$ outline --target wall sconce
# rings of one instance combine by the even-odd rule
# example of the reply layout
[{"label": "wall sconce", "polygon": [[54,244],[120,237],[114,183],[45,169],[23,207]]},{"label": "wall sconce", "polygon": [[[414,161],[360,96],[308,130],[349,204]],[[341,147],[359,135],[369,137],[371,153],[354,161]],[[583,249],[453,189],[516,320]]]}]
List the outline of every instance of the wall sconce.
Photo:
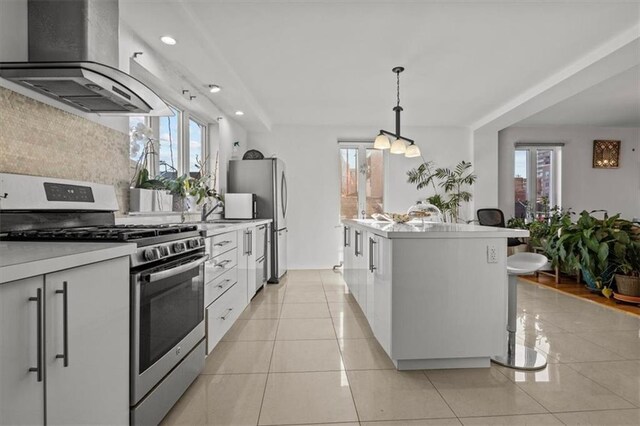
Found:
[{"label": "wall sconce", "polygon": [[593,151],[593,168],[619,168],[619,163],[620,147],[621,141],[609,140],[594,140]]}]

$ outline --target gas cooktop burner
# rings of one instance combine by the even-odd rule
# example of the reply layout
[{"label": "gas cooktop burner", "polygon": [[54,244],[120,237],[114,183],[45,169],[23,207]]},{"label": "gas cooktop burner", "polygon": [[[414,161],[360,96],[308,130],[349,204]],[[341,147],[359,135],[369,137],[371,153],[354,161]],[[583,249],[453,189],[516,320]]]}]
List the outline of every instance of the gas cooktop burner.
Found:
[{"label": "gas cooktop burner", "polygon": [[117,225],[52,229],[30,230],[9,232],[3,239],[17,241],[60,241],[65,240],[88,241],[138,242],[147,238],[152,239],[164,236],[174,236],[180,238],[182,234],[197,231],[197,225]]}]

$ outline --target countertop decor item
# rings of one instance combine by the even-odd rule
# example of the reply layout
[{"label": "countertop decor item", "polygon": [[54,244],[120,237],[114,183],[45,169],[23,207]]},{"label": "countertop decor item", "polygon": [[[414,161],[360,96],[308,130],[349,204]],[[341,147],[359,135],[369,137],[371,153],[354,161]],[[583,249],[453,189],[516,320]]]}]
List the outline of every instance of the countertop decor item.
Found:
[{"label": "countertop decor item", "polygon": [[252,150],[247,151],[244,155],[242,159],[245,160],[259,160],[264,159],[264,156],[260,151],[252,149]]},{"label": "countertop decor item", "polygon": [[[390,149],[391,154],[403,154],[408,158],[417,157],[421,156],[420,150],[413,140],[405,137],[401,136],[401,112],[403,109],[400,105],[400,88],[399,77],[400,73],[404,71],[404,67],[398,66],[391,70],[396,73],[397,79],[397,103],[393,110],[395,113],[395,133],[385,130],[381,130],[375,139],[374,148],[379,149]],[[395,138],[392,144],[390,141],[389,136]]]},{"label": "countertop decor item", "polygon": [[430,203],[424,203],[421,201],[417,201],[417,203],[408,209],[407,214],[412,220],[415,219],[421,220],[424,225],[424,221],[430,222],[434,222],[439,223],[443,222],[443,217],[442,213],[439,208],[434,205]]},{"label": "countertop decor item", "polygon": [[593,168],[619,168],[619,163],[620,147],[621,141],[617,140],[594,140],[593,149]]}]

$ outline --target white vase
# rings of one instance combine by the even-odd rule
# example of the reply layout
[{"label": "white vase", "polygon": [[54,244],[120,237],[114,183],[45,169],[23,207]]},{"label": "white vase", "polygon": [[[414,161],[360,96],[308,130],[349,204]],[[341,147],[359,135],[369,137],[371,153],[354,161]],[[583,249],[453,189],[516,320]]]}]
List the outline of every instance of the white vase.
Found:
[{"label": "white vase", "polygon": [[130,211],[135,212],[150,212],[153,210],[153,206],[154,190],[137,188],[130,188]]}]

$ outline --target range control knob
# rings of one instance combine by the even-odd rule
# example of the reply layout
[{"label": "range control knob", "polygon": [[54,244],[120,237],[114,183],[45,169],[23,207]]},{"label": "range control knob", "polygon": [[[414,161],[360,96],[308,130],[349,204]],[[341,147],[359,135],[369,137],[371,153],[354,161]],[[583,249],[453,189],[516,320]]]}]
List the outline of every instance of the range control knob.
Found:
[{"label": "range control knob", "polygon": [[169,253],[169,248],[166,246],[161,246],[160,248],[159,246],[160,256],[163,257],[169,256],[170,252]]},{"label": "range control knob", "polygon": [[198,239],[190,239],[192,240],[188,240],[187,243],[189,249],[194,249],[198,247],[199,245],[199,243]]},{"label": "range control knob", "polygon": [[185,244],[182,242],[177,242],[179,243],[174,243],[172,247],[175,254],[176,253],[180,253],[186,250]]},{"label": "range control knob", "polygon": [[160,253],[158,249],[156,248],[149,248],[151,249],[146,249],[143,254],[145,260],[150,261],[154,261],[159,259],[160,257]]}]

